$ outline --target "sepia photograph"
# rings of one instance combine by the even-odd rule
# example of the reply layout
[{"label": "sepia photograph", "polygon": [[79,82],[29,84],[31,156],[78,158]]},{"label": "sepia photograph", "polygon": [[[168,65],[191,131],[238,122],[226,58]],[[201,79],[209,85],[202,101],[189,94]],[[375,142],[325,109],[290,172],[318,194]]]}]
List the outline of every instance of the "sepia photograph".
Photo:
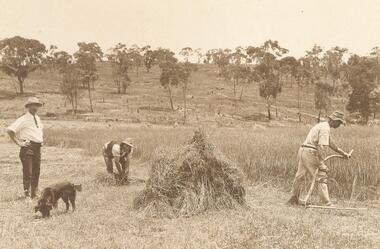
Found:
[{"label": "sepia photograph", "polygon": [[0,249],[380,249],[380,2],[371,0],[101,0],[0,0]]}]

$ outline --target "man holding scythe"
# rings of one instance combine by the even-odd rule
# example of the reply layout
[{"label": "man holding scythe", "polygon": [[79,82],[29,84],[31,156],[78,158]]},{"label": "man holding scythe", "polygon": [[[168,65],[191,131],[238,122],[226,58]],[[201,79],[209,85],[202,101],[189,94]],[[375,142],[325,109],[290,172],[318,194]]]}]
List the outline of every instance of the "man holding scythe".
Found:
[{"label": "man holding scythe", "polygon": [[317,183],[320,197],[323,203],[328,206],[332,205],[329,195],[327,183],[327,167],[323,162],[328,148],[330,148],[341,155],[344,159],[349,159],[351,155],[338,147],[333,141],[330,136],[330,128],[337,128],[341,125],[346,123],[344,119],[344,114],[338,111],[335,111],[329,116],[327,121],[315,125],[310,131],[305,141],[301,146],[298,153],[298,167],[292,187],[292,196],[287,203],[291,205],[299,205],[300,203],[299,197],[301,190],[301,186],[306,173],[308,173],[313,176],[318,168],[316,179],[315,177]]}]

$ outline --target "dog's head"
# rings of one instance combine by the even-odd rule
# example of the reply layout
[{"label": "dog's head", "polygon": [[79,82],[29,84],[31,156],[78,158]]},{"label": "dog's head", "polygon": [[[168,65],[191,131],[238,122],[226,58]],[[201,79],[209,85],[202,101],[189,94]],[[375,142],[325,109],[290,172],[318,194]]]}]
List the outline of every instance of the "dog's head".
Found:
[{"label": "dog's head", "polygon": [[54,194],[50,188],[46,188],[43,193],[41,197],[38,201],[37,204],[37,206],[35,206],[35,212],[41,212],[42,216],[42,217],[46,217],[50,216],[50,211],[51,211],[53,206]]},{"label": "dog's head", "polygon": [[40,199],[35,207],[35,212],[41,212],[42,216],[42,217],[46,217],[50,216],[50,212],[52,208],[52,204],[46,201],[47,200]]}]

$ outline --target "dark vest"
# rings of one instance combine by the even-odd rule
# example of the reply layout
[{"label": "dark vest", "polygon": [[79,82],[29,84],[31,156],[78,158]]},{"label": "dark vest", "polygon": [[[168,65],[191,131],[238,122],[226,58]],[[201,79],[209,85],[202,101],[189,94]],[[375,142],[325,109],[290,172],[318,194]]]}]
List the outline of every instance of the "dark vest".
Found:
[{"label": "dark vest", "polygon": [[[112,149],[115,144],[119,144],[118,142],[114,141],[110,141],[107,146],[106,149],[106,153],[108,157],[112,159],[113,158],[114,158],[113,154],[112,153]],[[124,163],[126,161],[126,157],[127,155],[125,156],[120,158],[120,163]],[[124,152],[120,151],[122,155],[122,153]],[[121,151],[121,148],[120,149]]]},{"label": "dark vest", "polygon": [[115,144],[116,144],[118,143],[114,141],[110,141],[107,146],[106,149],[106,153],[109,158],[113,158],[112,149]]}]

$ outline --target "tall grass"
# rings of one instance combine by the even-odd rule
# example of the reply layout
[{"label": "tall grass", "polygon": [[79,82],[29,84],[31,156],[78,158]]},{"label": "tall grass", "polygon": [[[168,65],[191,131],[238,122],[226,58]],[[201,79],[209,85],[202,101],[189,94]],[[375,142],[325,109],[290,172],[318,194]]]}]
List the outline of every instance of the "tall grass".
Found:
[{"label": "tall grass", "polygon": [[[229,158],[237,163],[244,173],[249,182],[271,182],[282,186],[288,190],[290,186],[296,170],[296,157],[298,149],[308,131],[308,127],[250,129],[230,128],[208,129],[209,136]],[[332,132],[337,144],[349,152],[350,148],[355,150],[352,160],[345,160],[335,159],[329,162],[330,173],[329,171],[331,193],[337,197],[343,198],[364,199],[376,197],[376,192],[380,184],[380,169],[378,164],[380,156],[377,150],[380,146],[380,132],[376,129],[364,127],[344,127]],[[54,146],[82,148],[87,155],[94,156],[100,155],[102,144],[112,139],[120,140],[126,137],[132,137],[136,146],[134,158],[143,161],[150,161],[155,149],[163,145],[171,147],[176,147],[189,140],[194,130],[190,128],[125,128],[119,129],[99,128],[97,129],[48,129],[45,134],[45,141],[47,145]]]}]

